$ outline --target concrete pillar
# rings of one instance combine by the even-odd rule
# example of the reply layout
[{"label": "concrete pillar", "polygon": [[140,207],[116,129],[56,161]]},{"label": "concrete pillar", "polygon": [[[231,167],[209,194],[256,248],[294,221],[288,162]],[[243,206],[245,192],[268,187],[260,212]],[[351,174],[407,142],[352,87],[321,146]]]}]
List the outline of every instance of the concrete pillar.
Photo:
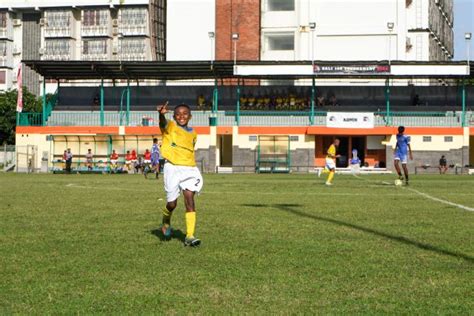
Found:
[{"label": "concrete pillar", "polygon": [[218,154],[219,154],[216,147],[217,143],[217,127],[215,126],[210,126],[210,135],[209,133],[210,141],[208,161],[208,171],[214,174],[217,170],[218,160]]}]

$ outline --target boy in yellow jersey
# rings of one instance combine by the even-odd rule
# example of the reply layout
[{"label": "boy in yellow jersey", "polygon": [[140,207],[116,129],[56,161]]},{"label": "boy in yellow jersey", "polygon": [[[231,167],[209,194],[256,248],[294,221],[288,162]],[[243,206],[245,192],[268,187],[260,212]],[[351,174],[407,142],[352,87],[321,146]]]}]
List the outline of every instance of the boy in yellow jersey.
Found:
[{"label": "boy in yellow jersey", "polygon": [[195,247],[200,245],[201,241],[194,236],[196,221],[196,213],[194,201],[194,195],[202,190],[203,180],[199,170],[196,166],[195,159],[194,148],[197,138],[197,134],[188,124],[192,116],[189,106],[182,104],[175,107],[173,117],[175,121],[169,121],[164,117],[168,111],[167,104],[157,107],[160,114],[159,123],[163,139],[162,138],[161,154],[165,160],[164,171],[164,185],[167,197],[167,202],[166,206],[163,210],[163,222],[162,231],[165,238],[171,238],[171,228],[170,224],[172,213],[177,205],[177,200],[181,192],[183,193],[186,212],[185,218],[186,222],[186,237],[184,243],[185,246]]},{"label": "boy in yellow jersey", "polygon": [[336,158],[338,158],[341,156],[336,154],[336,150],[340,143],[340,140],[336,138],[337,139],[334,139],[333,143],[329,148],[327,152],[326,161],[326,167],[329,171],[328,177],[327,178],[326,185],[330,186],[332,185],[332,181],[334,177],[336,165]]}]

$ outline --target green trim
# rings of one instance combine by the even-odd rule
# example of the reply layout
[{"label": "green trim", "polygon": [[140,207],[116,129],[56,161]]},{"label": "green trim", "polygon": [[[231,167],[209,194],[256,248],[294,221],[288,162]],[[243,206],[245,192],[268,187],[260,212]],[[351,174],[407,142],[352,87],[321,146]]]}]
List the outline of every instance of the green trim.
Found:
[{"label": "green trim", "polygon": [[312,79],[311,96],[311,102],[310,119],[310,125],[314,125],[315,106],[315,78],[313,75]]},{"label": "green trim", "polygon": [[462,127],[465,127],[466,125],[466,86],[465,81],[463,78],[462,85],[462,110],[461,123]]},{"label": "green trim", "polygon": [[101,126],[103,126],[105,125],[104,108],[104,81],[102,78],[100,88],[100,122]]}]

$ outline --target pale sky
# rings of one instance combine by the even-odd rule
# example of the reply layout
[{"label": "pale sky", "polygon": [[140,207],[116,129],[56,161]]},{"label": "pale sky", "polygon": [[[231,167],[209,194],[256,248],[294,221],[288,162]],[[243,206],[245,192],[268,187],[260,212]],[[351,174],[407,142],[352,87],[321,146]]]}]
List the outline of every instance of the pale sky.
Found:
[{"label": "pale sky", "polygon": [[[466,60],[466,42],[463,35],[467,32],[471,32],[474,36],[474,0],[454,0],[454,60]],[[474,60],[474,37],[470,42],[470,60]]]}]

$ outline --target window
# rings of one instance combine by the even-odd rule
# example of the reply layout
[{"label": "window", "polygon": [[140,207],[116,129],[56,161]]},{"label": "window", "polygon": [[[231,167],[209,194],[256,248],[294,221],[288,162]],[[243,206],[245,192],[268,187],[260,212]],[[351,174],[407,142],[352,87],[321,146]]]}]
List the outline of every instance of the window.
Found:
[{"label": "window", "polygon": [[285,34],[276,34],[268,35],[267,38],[267,49],[271,51],[289,51],[294,50],[294,34],[292,33],[289,33]]},{"label": "window", "polygon": [[46,11],[45,13],[45,17],[47,21],[47,27],[50,28],[62,28],[69,27],[71,22],[70,20],[71,16],[69,11],[65,11],[64,10],[60,11]]},{"label": "window", "polygon": [[0,12],[0,28],[6,28],[7,24],[7,12]]},{"label": "window", "polygon": [[147,50],[146,38],[138,37],[126,37],[120,39],[119,44],[119,48],[120,58],[124,60],[146,60],[148,48]]},{"label": "window", "polygon": [[453,136],[445,136],[444,138],[444,142],[453,142]]},{"label": "window", "polygon": [[256,135],[252,135],[250,136],[249,137],[249,141],[254,142],[256,142],[258,140]]},{"label": "window", "polygon": [[0,71],[0,84],[5,84],[6,82],[6,71]]},{"label": "window", "polygon": [[7,56],[7,48],[8,42],[4,41],[0,41],[0,56],[3,57]]},{"label": "window", "polygon": [[108,24],[108,12],[109,11],[101,9],[103,10],[84,10],[83,13],[83,20],[82,22],[83,26],[99,26]]},{"label": "window", "polygon": [[45,55],[53,56],[66,55],[70,55],[71,48],[71,44],[69,40],[54,39],[52,40],[45,40],[45,48],[46,52]]},{"label": "window", "polygon": [[268,11],[294,11],[295,9],[295,5],[294,0],[267,0],[268,2]]},{"label": "window", "polygon": [[298,142],[299,140],[299,136],[291,136],[289,137],[290,141],[291,142]]},{"label": "window", "polygon": [[423,142],[431,142],[432,141],[432,137],[430,136],[423,136]]},{"label": "window", "polygon": [[125,9],[120,9],[119,14],[119,18],[120,24],[135,25],[141,25],[146,23],[147,19],[147,9],[145,8],[123,8]]},{"label": "window", "polygon": [[85,55],[98,55],[107,54],[107,41],[105,40],[85,40],[83,41],[82,54]]}]

